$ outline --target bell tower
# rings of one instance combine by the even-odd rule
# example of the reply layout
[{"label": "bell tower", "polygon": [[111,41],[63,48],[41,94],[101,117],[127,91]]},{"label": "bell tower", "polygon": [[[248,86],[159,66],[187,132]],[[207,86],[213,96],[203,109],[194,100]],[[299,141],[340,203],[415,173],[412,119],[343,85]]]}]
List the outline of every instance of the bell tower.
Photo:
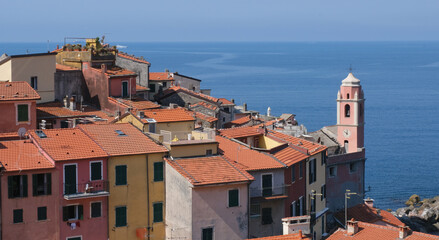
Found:
[{"label": "bell tower", "polygon": [[359,148],[364,148],[364,102],[365,104],[364,94],[359,80],[350,72],[347,77],[343,81],[337,96],[337,140],[341,146],[345,148],[346,153],[350,153],[359,151]]}]

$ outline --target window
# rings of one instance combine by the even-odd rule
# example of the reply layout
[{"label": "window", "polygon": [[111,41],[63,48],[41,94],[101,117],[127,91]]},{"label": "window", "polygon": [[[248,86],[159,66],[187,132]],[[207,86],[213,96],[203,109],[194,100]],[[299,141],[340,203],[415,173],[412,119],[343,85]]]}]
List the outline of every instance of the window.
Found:
[{"label": "window", "polygon": [[350,95],[351,94],[347,93],[347,99],[350,99]]},{"label": "window", "polygon": [[33,174],[32,177],[33,192],[33,196],[50,195],[51,193],[51,173],[48,173],[44,174]]},{"label": "window", "polygon": [[115,167],[115,175],[116,173],[115,180],[115,185],[127,185],[127,166],[125,165],[120,165]]},{"label": "window", "polygon": [[90,162],[90,179],[91,181],[96,180],[102,180],[102,161],[97,161],[95,162]]},{"label": "window", "polygon": [[64,167],[64,194],[68,195],[69,194],[76,194],[77,192],[77,164],[65,164]]},{"label": "window", "polygon": [[207,156],[211,156],[212,155],[212,151],[213,150],[210,149],[206,150],[206,154]]},{"label": "window", "polygon": [[271,224],[273,222],[272,217],[272,213],[271,215],[272,209],[270,208],[262,208],[262,225]]},{"label": "window", "polygon": [[251,204],[250,207],[250,217],[254,218],[262,216],[261,215],[261,211],[260,204]]},{"label": "window", "polygon": [[101,202],[92,202],[90,206],[91,218],[94,218],[101,217],[101,204],[102,206]]},{"label": "window", "polygon": [[344,143],[345,152],[348,153],[349,151],[349,141],[347,140],[345,140]]},{"label": "window", "polygon": [[321,197],[321,201],[323,201],[326,197],[326,186],[324,183],[321,187],[321,195],[322,193]]},{"label": "window", "polygon": [[149,84],[149,86],[150,92],[151,92],[155,93],[156,89],[156,88],[155,84]]},{"label": "window", "polygon": [[122,97],[125,98],[129,96],[129,86],[128,81],[122,81]]},{"label": "window", "polygon": [[[314,212],[316,211],[316,196],[314,195],[315,196],[311,196],[311,210],[309,211]],[[315,192],[314,190],[313,192]]]},{"label": "window", "polygon": [[29,110],[28,112],[29,105],[27,104],[18,104],[17,107],[17,122],[28,122],[29,120]]},{"label": "window", "polygon": [[[82,240],[82,237],[80,236],[78,237],[68,237],[67,240]],[[86,66],[88,65],[83,65]]]},{"label": "window", "polygon": [[268,196],[272,196],[273,192],[273,175],[271,174],[263,174],[262,177],[262,196],[266,197]]},{"label": "window", "polygon": [[154,203],[153,206],[153,222],[162,222],[163,220],[163,203],[161,202],[157,203]]},{"label": "window", "polygon": [[202,229],[202,240],[213,240],[213,229],[211,226],[210,228],[206,228]]},{"label": "window", "polygon": [[127,211],[126,206],[122,206],[120,207],[116,207],[115,210],[116,221],[115,224],[116,227],[122,227],[127,226]]},{"label": "window", "polygon": [[299,210],[300,216],[303,216],[304,214],[304,198],[302,195],[299,199]]},{"label": "window", "polygon": [[167,82],[163,82],[162,84],[163,88],[166,88],[167,86]]},{"label": "window", "polygon": [[228,207],[234,207],[239,206],[239,191],[238,189],[228,190]]},{"label": "window", "polygon": [[291,209],[290,214],[292,217],[297,216],[297,205],[298,205],[296,201],[293,201],[291,204]]},{"label": "window", "polygon": [[27,197],[27,175],[17,175],[13,176],[8,176],[8,198],[12,198]]},{"label": "window", "polygon": [[64,206],[63,209],[63,221],[67,221],[74,220],[83,219],[83,206],[81,205],[70,205],[68,206]]},{"label": "window", "polygon": [[296,179],[295,174],[295,169],[296,169],[295,165],[292,165],[291,170],[291,177],[292,175],[291,179],[292,183],[294,183]]},{"label": "window", "polygon": [[345,117],[350,117],[350,106],[351,105],[347,104],[345,106]]},{"label": "window", "polygon": [[326,164],[326,151],[323,151],[321,154],[321,165],[324,166],[322,165]]},{"label": "window", "polygon": [[222,120],[224,123],[226,120],[224,116]]},{"label": "window", "polygon": [[38,221],[48,220],[47,219],[47,207],[38,207],[37,210],[37,217]]},{"label": "window", "polygon": [[323,215],[321,219],[322,219],[322,234],[326,233],[325,232],[325,215]]},{"label": "window", "polygon": [[309,184],[314,183],[316,180],[316,159],[311,159],[309,162]]},{"label": "window", "polygon": [[357,170],[357,164],[355,163],[350,163],[349,165],[350,173],[356,172]]},{"label": "window", "polygon": [[23,221],[23,209],[14,209],[13,212],[13,223],[22,223]]},{"label": "window", "polygon": [[337,170],[336,166],[332,166],[334,167],[330,167],[329,170],[329,177],[335,177],[337,174]]},{"label": "window", "polygon": [[149,132],[154,133],[156,132],[156,123],[149,123],[148,126]]},{"label": "window", "polygon": [[61,128],[69,128],[69,122],[70,121],[65,120],[61,121],[60,125],[61,123]]},{"label": "window", "polygon": [[303,162],[300,162],[299,165],[299,179],[303,178]]},{"label": "window", "polygon": [[154,180],[155,182],[162,181],[163,181],[163,162],[155,162],[154,165]]},{"label": "window", "polygon": [[226,113],[230,113],[230,111],[229,107],[225,107],[224,110]]},{"label": "window", "polygon": [[31,87],[36,90],[38,90],[38,77],[36,76],[32,76],[31,79]]}]

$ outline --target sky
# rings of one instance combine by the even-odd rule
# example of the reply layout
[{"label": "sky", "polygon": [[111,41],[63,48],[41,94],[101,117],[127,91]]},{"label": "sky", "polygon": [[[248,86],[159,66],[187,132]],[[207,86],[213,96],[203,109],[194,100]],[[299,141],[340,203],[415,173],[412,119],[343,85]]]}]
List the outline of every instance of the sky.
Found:
[{"label": "sky", "polygon": [[65,37],[95,37],[105,35],[107,41],[134,42],[231,41],[404,41],[439,41],[439,0],[300,0],[222,0],[218,1],[208,0],[131,0],[119,1],[109,0],[105,1],[87,0],[66,1],[56,0],[0,0],[0,42],[62,42]]}]

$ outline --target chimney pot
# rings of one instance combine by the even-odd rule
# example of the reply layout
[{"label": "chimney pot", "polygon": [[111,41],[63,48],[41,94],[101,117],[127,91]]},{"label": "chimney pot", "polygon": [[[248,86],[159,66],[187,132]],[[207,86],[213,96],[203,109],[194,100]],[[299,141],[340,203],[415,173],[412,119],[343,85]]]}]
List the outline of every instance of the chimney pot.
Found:
[{"label": "chimney pot", "polygon": [[298,234],[299,240],[303,239],[302,238],[302,230],[301,231],[300,229]]},{"label": "chimney pot", "polygon": [[104,64],[102,64],[101,67],[102,72],[105,73],[107,72],[107,66]]},{"label": "chimney pot", "polygon": [[75,98],[73,96],[70,98],[70,110],[74,111],[75,109],[76,111],[76,107]]},{"label": "chimney pot", "polygon": [[353,219],[347,222],[347,234],[348,236],[352,236],[356,234],[358,231],[358,222]]},{"label": "chimney pot", "polygon": [[364,200],[364,203],[370,208],[374,208],[374,199],[368,198]]},{"label": "chimney pot", "polygon": [[409,235],[410,229],[408,226],[400,226],[399,229],[399,239],[404,239]]}]

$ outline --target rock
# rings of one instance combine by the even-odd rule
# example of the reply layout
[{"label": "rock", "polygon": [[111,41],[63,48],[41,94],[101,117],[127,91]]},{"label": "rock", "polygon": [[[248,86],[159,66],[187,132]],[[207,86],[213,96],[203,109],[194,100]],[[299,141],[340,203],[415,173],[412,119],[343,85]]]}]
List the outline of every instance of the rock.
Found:
[{"label": "rock", "polygon": [[420,198],[417,194],[413,194],[405,204],[408,206],[413,205],[414,205],[420,202]]}]

